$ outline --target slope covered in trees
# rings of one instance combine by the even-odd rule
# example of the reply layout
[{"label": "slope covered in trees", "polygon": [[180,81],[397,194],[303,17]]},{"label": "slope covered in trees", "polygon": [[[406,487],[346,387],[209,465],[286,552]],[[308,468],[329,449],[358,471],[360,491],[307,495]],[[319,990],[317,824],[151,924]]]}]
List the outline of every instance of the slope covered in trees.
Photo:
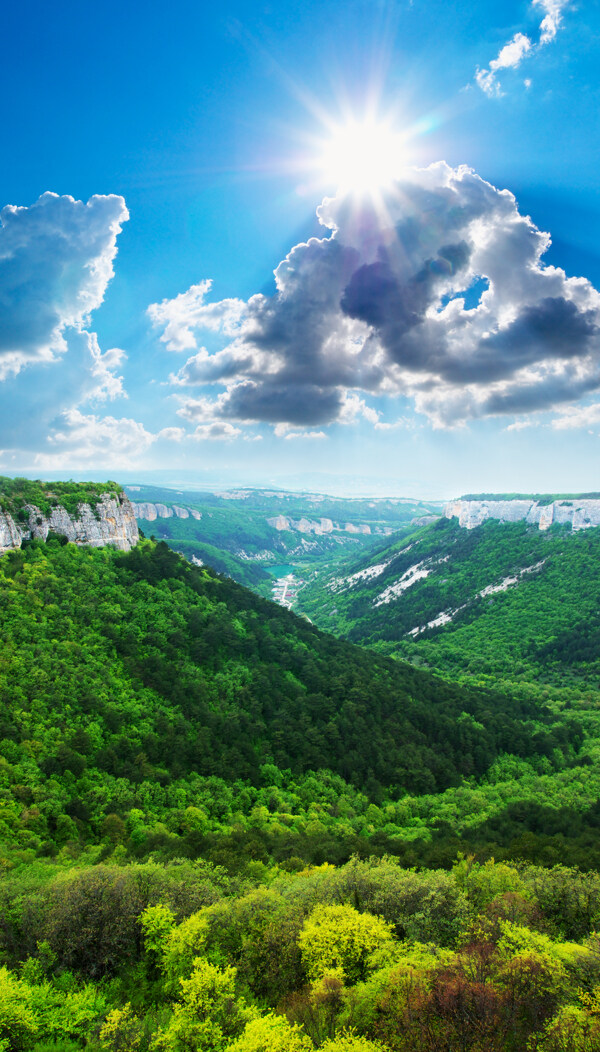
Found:
[{"label": "slope covered in trees", "polygon": [[490,521],[470,531],[459,528],[455,520],[441,520],[378,550],[369,557],[315,578],[300,595],[300,606],[323,628],[359,643],[427,665],[453,677],[477,676],[480,682],[503,682],[585,687],[586,682],[595,683],[600,661],[600,637],[598,611],[600,596],[600,529],[572,533],[570,527],[554,526],[545,533],[524,523],[502,524]]},{"label": "slope covered in trees", "polygon": [[[163,544],[146,541],[125,556],[110,550],[81,549],[55,541],[33,543],[0,559],[0,615],[4,645],[0,667],[0,751],[4,796],[4,843],[46,855],[68,843],[83,846],[107,839],[126,840],[131,848],[153,841],[148,827],[160,822],[168,850],[194,854],[204,834],[219,833],[219,815],[227,812],[227,799],[234,800],[242,814],[252,812],[258,787],[274,787],[267,809],[285,815],[289,803],[275,791],[292,787],[291,811],[309,810],[311,789],[302,789],[311,771],[327,770],[339,784],[338,794],[362,792],[375,803],[406,793],[441,792],[468,777],[480,778],[506,753],[559,770],[576,761],[582,738],[577,722],[558,724],[550,710],[506,695],[461,687],[327,636],[308,623],[203,568],[192,567]],[[282,818],[278,826],[283,841],[292,819]]]}]

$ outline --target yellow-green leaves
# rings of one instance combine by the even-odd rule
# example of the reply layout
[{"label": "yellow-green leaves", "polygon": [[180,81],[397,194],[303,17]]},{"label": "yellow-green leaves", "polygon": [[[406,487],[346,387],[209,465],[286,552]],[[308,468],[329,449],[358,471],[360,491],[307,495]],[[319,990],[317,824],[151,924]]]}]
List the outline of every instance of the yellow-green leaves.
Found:
[{"label": "yellow-green leaves", "polygon": [[385,920],[367,913],[360,913],[349,905],[316,906],[307,919],[299,938],[303,964],[309,979],[314,982],[327,974],[333,974],[352,984],[364,978],[368,972],[370,955],[392,940],[391,927]]},{"label": "yellow-green leaves", "polygon": [[312,1052],[314,1046],[309,1038],[304,1035],[299,1027],[288,1023],[285,1017],[271,1014],[250,1021],[246,1026],[241,1036],[227,1047],[227,1052]]}]

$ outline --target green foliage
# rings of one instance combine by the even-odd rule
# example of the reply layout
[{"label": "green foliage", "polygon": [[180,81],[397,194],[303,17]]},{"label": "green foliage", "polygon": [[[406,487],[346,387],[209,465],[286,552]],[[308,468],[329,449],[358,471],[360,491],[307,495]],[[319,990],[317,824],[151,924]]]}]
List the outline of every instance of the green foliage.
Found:
[{"label": "green foliage", "polygon": [[284,1017],[270,1014],[250,1021],[239,1038],[227,1046],[227,1052],[312,1052],[313,1045],[309,1038],[304,1035],[299,1027],[288,1023]]},{"label": "green foliage", "polygon": [[138,1016],[133,1012],[131,1004],[127,1003],[121,1008],[114,1009],[108,1014],[99,1034],[99,1042],[102,1052],[138,1052],[142,1044],[143,1036],[143,1026]]},{"label": "green foliage", "polygon": [[94,507],[104,494],[119,495],[123,493],[122,487],[115,482],[99,483],[88,482],[78,483],[72,481],[45,483],[38,480],[33,481],[22,477],[10,478],[0,475],[0,510],[18,515],[24,505],[33,505],[46,515],[55,507],[61,506],[70,514],[76,514],[80,503],[84,503]]},{"label": "green foliage", "polygon": [[253,1016],[253,1012],[240,1000],[235,1000],[235,968],[221,970],[202,958],[196,958],[191,976],[181,980],[181,1000],[175,1005],[172,1018],[168,1026],[157,1033],[152,1043],[152,1048],[164,1052],[185,1052],[190,1049],[200,1052],[221,1052],[233,1038],[239,1036],[245,1025]]},{"label": "green foliage", "polygon": [[336,975],[348,983],[353,983],[365,978],[369,968],[369,958],[392,940],[391,927],[383,919],[367,913],[359,913],[350,905],[323,905],[316,907],[307,919],[299,938],[303,964],[309,979],[314,982],[328,975]]},{"label": "green foliage", "polygon": [[100,990],[90,985],[64,991],[45,981],[39,984],[30,984],[12,974],[5,968],[0,968],[0,1040],[6,1042],[6,1048],[13,1052],[24,1052],[33,1048],[38,1037],[49,1038],[57,1042],[72,1039],[81,1039],[90,1034],[98,1019],[104,1011],[106,1002]]},{"label": "green foliage", "polygon": [[416,794],[457,786],[465,776],[482,775],[510,749],[535,760],[571,751],[574,732],[550,728],[551,713],[506,696],[449,685],[422,672],[331,639],[303,621],[203,569],[193,568],[163,545],[144,542],[130,554],[35,542],[29,549],[0,558],[0,621],[5,642],[0,670],[0,792],[4,793],[1,855],[9,866],[25,852],[68,862],[98,844],[104,858],[205,857],[233,869],[246,862],[346,860],[355,850],[368,853],[371,839],[380,851],[405,851],[404,804],[393,803],[406,789]]}]

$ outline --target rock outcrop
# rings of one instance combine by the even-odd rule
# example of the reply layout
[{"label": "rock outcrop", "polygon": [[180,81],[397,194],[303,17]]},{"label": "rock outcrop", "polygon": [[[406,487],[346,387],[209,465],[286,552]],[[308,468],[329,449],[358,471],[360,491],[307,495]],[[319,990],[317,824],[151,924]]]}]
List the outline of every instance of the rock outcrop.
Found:
[{"label": "rock outcrop", "polygon": [[138,502],[132,502],[133,511],[136,518],[147,521],[154,521],[160,518],[165,519],[175,517],[182,519],[188,519],[190,516],[199,521],[203,515],[196,509],[177,505],[166,505],[162,503]]},{"label": "rock outcrop", "polygon": [[287,516],[280,515],[266,519],[267,524],[278,531],[295,531],[305,534],[312,534],[319,536],[330,534],[336,532],[343,532],[359,534],[371,534],[371,527],[367,525],[356,525],[350,522],[344,524],[336,523],[328,518],[321,518],[317,521],[310,520],[305,517],[295,520]]},{"label": "rock outcrop", "polygon": [[34,505],[25,504],[16,521],[10,513],[0,511],[0,554],[20,548],[24,540],[38,538],[45,540],[50,532],[65,536],[67,540],[77,544],[95,547],[113,546],[122,551],[129,551],[139,540],[138,527],[131,503],[124,494],[105,493],[93,507],[85,503],[79,504],[77,515],[71,515],[60,505],[52,509],[47,515]]},{"label": "rock outcrop", "polygon": [[469,529],[473,529],[489,519],[493,519],[503,523],[522,521],[538,525],[539,529],[546,530],[554,523],[570,524],[574,531],[594,527],[600,525],[600,500],[585,498],[574,498],[544,503],[529,499],[501,500],[457,500],[446,505],[444,512],[445,518],[458,518],[459,526]]}]

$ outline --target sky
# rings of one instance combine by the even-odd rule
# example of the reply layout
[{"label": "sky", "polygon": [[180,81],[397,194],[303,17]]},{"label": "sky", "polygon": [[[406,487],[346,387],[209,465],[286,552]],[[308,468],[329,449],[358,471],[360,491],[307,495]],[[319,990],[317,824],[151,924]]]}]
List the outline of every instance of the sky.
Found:
[{"label": "sky", "polygon": [[445,498],[473,491],[580,492],[600,489],[600,196],[600,8],[594,0],[458,3],[441,0],[332,0],[205,4],[186,0],[50,5],[24,0],[4,12],[0,102],[0,473],[59,478],[82,477],[197,485],[250,485]]}]

